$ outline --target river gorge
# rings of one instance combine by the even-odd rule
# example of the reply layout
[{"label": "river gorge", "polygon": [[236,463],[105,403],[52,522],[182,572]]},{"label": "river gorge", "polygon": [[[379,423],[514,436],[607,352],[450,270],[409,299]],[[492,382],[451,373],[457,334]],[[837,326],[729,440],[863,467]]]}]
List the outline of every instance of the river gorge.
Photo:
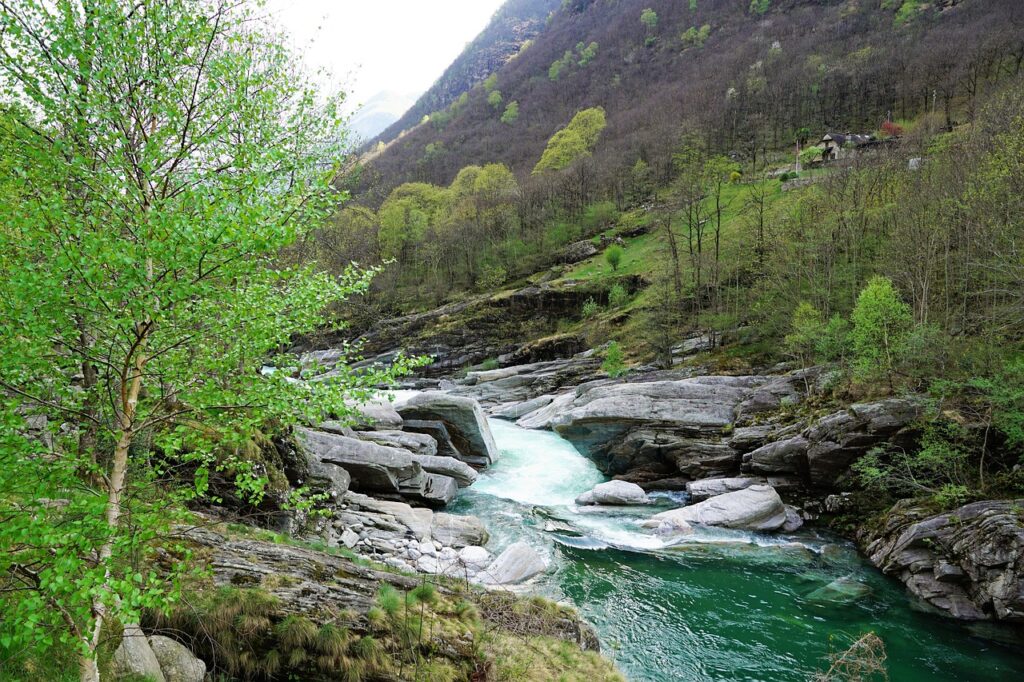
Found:
[{"label": "river gorge", "polygon": [[[499,419],[489,420],[501,458],[470,487],[462,490],[449,511],[481,517],[491,533],[490,549],[495,552],[520,539],[542,549],[552,563],[548,572],[523,588],[573,603],[599,632],[603,650],[631,680],[652,682],[714,680],[803,681],[826,666],[831,646],[841,649],[864,632],[873,631],[885,642],[891,679],[903,682],[948,680],[997,681],[1024,676],[1024,661],[1012,646],[995,640],[1005,633],[988,624],[967,625],[918,609],[900,583],[881,574],[861,557],[850,542],[816,529],[803,529],[791,534],[764,535],[743,531],[697,527],[694,533],[672,541],[639,528],[638,521],[653,514],[651,507],[575,507],[574,498],[606,478],[570,444],[553,432],[528,430]],[[680,493],[652,495],[661,509],[681,504]]]}]

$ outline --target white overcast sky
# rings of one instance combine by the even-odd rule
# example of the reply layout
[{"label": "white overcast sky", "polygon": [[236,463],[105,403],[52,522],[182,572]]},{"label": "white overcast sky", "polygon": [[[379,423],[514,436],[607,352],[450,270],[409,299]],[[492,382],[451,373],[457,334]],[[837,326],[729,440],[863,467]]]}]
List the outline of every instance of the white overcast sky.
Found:
[{"label": "white overcast sky", "polygon": [[296,47],[311,67],[326,67],[333,75],[333,86],[342,87],[350,93],[350,103],[358,105],[380,91],[420,94],[434,82],[461,51],[486,25],[503,0],[269,0],[267,7],[274,21],[290,35]]}]

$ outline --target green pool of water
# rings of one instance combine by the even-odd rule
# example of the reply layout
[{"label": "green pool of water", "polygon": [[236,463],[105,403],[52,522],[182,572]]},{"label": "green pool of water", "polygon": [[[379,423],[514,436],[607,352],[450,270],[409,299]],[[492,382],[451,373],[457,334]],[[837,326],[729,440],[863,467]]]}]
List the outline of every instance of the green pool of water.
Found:
[{"label": "green pool of water", "polygon": [[1024,679],[1024,659],[1019,648],[992,639],[1009,636],[1005,631],[988,629],[981,637],[977,629],[917,609],[901,585],[879,573],[839,539],[809,531],[783,537],[704,529],[675,547],[637,527],[636,520],[653,512],[646,508],[583,513],[571,505],[572,498],[602,479],[599,473],[566,442],[552,433],[526,431],[500,421],[492,425],[503,458],[472,487],[462,492],[454,511],[482,516],[492,533],[491,551],[522,539],[546,553],[553,568],[533,589],[574,603],[599,632],[604,650],[632,681],[715,680],[804,681],[826,665],[830,647],[844,647],[854,638],[872,630],[885,642],[890,679],[896,682],[939,681],[996,681]]}]

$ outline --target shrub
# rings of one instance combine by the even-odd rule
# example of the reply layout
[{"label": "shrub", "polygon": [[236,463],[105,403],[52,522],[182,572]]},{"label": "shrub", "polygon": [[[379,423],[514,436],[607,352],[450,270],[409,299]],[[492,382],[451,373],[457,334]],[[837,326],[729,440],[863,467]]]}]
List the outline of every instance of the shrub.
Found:
[{"label": "shrub", "polygon": [[616,284],[611,287],[608,294],[609,306],[615,308],[625,305],[629,300],[629,294],[623,286],[619,284]]},{"label": "shrub", "polygon": [[487,100],[488,104],[493,108],[497,110],[501,105],[503,101],[502,93],[498,90],[494,90],[489,93]]},{"label": "shrub", "polygon": [[604,360],[601,367],[610,377],[615,378],[624,375],[627,371],[624,361],[624,355],[619,344],[615,341],[611,341],[605,351]]},{"label": "shrub", "polygon": [[600,305],[590,296],[584,304],[582,308],[582,314],[584,318],[590,318],[596,315],[600,310]]},{"label": "shrub", "polygon": [[649,32],[656,29],[658,22],[658,15],[652,8],[646,8],[641,12],[640,19],[641,22]]},{"label": "shrub", "polygon": [[485,266],[482,270],[477,282],[478,288],[485,291],[497,288],[506,282],[508,278],[507,270],[503,267],[499,266]]},{"label": "shrub", "polygon": [[730,173],[729,178],[730,184],[738,184],[742,179],[742,174],[739,170],[735,170]]},{"label": "shrub", "polygon": [[507,105],[500,119],[502,123],[510,125],[516,122],[519,116],[519,106],[517,101],[510,101]]},{"label": "shrub", "polygon": [[607,263],[612,267],[613,271],[617,270],[621,262],[624,251],[622,247],[618,245],[611,245],[605,252],[604,257]]},{"label": "shrub", "polygon": [[788,353],[798,359],[803,366],[807,366],[812,363],[815,356],[816,348],[825,326],[821,313],[814,306],[807,302],[801,302],[794,311],[791,322],[791,332],[785,336],[784,341]]},{"label": "shrub", "polygon": [[881,131],[884,137],[898,137],[902,135],[904,131],[901,125],[891,121],[885,121],[881,126]]}]

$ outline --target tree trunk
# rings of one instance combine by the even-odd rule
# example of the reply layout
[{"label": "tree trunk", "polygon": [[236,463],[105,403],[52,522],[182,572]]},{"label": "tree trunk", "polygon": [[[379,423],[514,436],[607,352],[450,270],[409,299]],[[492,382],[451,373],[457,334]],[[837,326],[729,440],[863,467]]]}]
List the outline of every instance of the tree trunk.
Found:
[{"label": "tree trunk", "polygon": [[96,657],[88,658],[80,654],[79,662],[80,674],[80,682],[99,682],[100,679],[98,667],[98,663]]}]

